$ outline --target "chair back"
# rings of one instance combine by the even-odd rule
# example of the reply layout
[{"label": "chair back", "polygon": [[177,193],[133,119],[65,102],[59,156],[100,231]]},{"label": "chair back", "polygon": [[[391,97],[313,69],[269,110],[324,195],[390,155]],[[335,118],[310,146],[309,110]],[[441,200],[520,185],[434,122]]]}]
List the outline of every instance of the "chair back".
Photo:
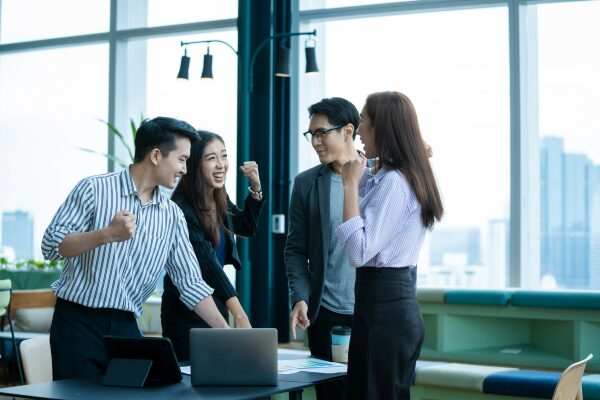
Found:
[{"label": "chair back", "polygon": [[49,340],[49,336],[43,336],[25,340],[20,345],[20,349],[22,361],[22,365],[25,376],[26,383],[29,384],[47,382],[52,381],[52,360]]},{"label": "chair back", "polygon": [[[4,280],[0,280],[0,307],[3,311],[7,308],[10,301],[11,294],[10,291],[12,287],[12,283],[10,279],[6,279]],[[1,312],[0,315],[2,314]]]},{"label": "chair back", "polygon": [[591,354],[584,359],[571,365],[564,370],[555,389],[552,400],[582,400],[582,378],[587,362],[594,356]]}]

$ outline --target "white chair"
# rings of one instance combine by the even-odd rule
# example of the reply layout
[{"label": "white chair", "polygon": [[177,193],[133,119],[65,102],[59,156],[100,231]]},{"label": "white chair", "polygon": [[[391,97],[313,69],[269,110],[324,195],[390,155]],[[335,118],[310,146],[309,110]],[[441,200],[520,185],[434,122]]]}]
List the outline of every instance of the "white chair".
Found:
[{"label": "white chair", "polygon": [[[14,332],[13,324],[11,316],[12,287],[12,283],[10,279],[0,280],[0,317],[6,315],[8,319],[11,336],[13,347],[13,353],[16,360],[16,367],[18,371],[20,382],[21,384],[25,384],[24,383],[21,366],[21,361],[20,359]],[[2,329],[0,326],[0,330]]]},{"label": "white chair", "polygon": [[564,370],[558,382],[553,395],[552,400],[583,400],[582,389],[582,378],[587,362],[594,356],[591,354],[584,359],[571,365]]},{"label": "white chair", "polygon": [[20,345],[20,349],[23,369],[27,385],[28,384],[39,383],[52,381],[52,363],[49,336],[40,337],[24,340]]}]

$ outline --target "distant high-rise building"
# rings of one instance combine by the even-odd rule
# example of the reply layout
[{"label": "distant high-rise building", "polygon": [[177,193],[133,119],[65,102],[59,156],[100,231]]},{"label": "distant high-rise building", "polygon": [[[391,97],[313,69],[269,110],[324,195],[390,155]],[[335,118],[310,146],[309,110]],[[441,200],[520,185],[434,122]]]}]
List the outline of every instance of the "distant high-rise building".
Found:
[{"label": "distant high-rise building", "polygon": [[489,269],[489,287],[505,287],[508,283],[509,238],[509,227],[508,220],[504,219],[498,219],[489,221],[488,228],[488,242],[487,261],[485,264]]},{"label": "distant high-rise building", "polygon": [[562,195],[563,181],[563,139],[556,137],[543,137],[541,143],[540,166],[540,236],[541,240],[540,247],[540,259],[542,275],[548,274],[554,276],[558,274],[564,261],[562,241],[562,233],[564,229],[564,222],[563,207],[564,199]]},{"label": "distant high-rise building", "polygon": [[16,258],[32,259],[34,254],[34,233],[33,218],[30,213],[18,210],[13,212],[3,212],[2,217],[2,242],[3,246],[11,247],[14,251]]},{"label": "distant high-rise building", "polygon": [[444,260],[454,260],[453,263],[460,261],[462,265],[481,265],[481,240],[479,228],[466,228],[464,229],[436,229],[431,232],[430,241],[430,265],[442,265],[446,264]]},{"label": "distant high-rise building", "polygon": [[592,200],[596,189],[600,183],[600,173],[597,166],[593,165],[586,155],[568,153],[564,152],[563,139],[558,137],[543,137],[541,142],[540,167],[540,248],[541,274],[554,277],[559,286],[566,287],[587,288],[590,284],[590,263],[591,223],[594,206]]},{"label": "distant high-rise building", "polygon": [[594,188],[594,190],[590,190],[589,202],[591,211],[589,222],[590,239],[589,246],[589,288],[598,290],[600,287],[600,166],[593,166],[588,177],[590,186]]}]

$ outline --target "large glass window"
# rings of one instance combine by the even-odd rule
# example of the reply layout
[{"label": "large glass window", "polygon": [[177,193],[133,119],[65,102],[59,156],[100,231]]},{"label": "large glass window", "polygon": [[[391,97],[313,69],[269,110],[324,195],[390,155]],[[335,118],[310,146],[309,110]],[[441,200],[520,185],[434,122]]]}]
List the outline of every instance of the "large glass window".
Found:
[{"label": "large glass window", "polygon": [[[509,202],[510,196],[508,18],[507,8],[497,8],[404,15],[337,21],[303,26],[303,30],[317,28],[321,75],[317,80],[301,84],[299,119],[300,130],[305,130],[308,125],[307,107],[323,97],[340,96],[352,101],[360,111],[369,92],[397,90],[409,96],[415,105],[424,137],[432,146],[434,155],[431,160],[444,200],[445,214],[443,219],[428,236],[419,261],[419,285],[441,285],[471,287],[506,286],[508,250]],[[318,159],[309,143],[299,139],[299,171],[317,164]]]},{"label": "large glass window", "polygon": [[0,5],[0,43],[9,43],[78,35],[101,32],[109,31],[109,13],[110,1],[102,0],[87,0],[83,1],[75,0],[1,0]]},{"label": "large glass window", "polygon": [[99,119],[106,120],[108,107],[108,45],[92,45],[33,52],[4,55],[0,57],[0,147],[2,151],[0,166],[2,173],[2,194],[0,198],[0,211],[2,218],[1,255],[20,258],[41,258],[40,246],[42,234],[56,211],[74,185],[83,177],[107,172],[107,161],[103,156],[82,150],[84,148],[103,153],[107,152],[107,128]]},{"label": "large glass window", "polygon": [[237,117],[237,56],[230,48],[220,43],[210,43],[210,52],[213,56],[213,63],[212,67],[214,79],[200,79],[204,55],[209,44],[200,44],[189,46],[187,54],[191,58],[189,74],[189,81],[176,79],[183,50],[180,46],[180,41],[223,40],[237,49],[237,31],[215,33],[148,40],[147,57],[146,111],[148,117],[164,115],[182,119],[192,124],[195,128],[215,132],[224,138],[228,152],[230,167],[226,183],[227,190],[232,200],[236,199],[236,177],[239,172],[236,167]]},{"label": "large glass window", "polygon": [[600,121],[597,116],[600,105],[600,55],[595,49],[600,35],[600,26],[597,22],[600,15],[600,1],[588,1],[533,6],[537,13],[537,24],[539,95],[540,189],[540,285],[544,287],[579,288],[600,289],[600,187]]},{"label": "large glass window", "polygon": [[[0,198],[0,256],[23,258],[41,258],[39,245],[43,231],[68,192],[82,177],[107,172],[108,133],[104,121],[109,118],[109,109],[116,125],[129,138],[129,117],[139,124],[139,116],[149,117],[163,115],[185,119],[198,128],[214,131],[224,137],[232,161],[236,159],[237,58],[234,52],[219,43],[212,46],[214,81],[200,81],[200,70],[206,46],[192,46],[188,53],[192,58],[190,83],[176,80],[182,49],[179,44],[181,40],[221,39],[237,47],[236,30],[154,39],[152,29],[147,32],[148,37],[135,37],[117,41],[113,60],[109,59],[109,43],[81,45],[81,38],[69,39],[68,37],[110,31],[110,5],[116,6],[118,26],[114,33],[119,40],[119,29],[150,27],[235,18],[237,14],[237,1],[227,0],[216,5],[190,0],[176,0],[169,2],[150,0],[112,2],[103,0],[58,0],[50,2],[39,0],[0,0],[0,44],[17,43],[8,49],[0,49],[0,146],[4,151],[0,166],[4,172],[2,183],[3,194]],[[66,46],[20,52],[18,46],[29,47],[27,42],[61,37]],[[230,194],[235,201],[236,166],[234,161],[227,185]],[[114,155],[127,162],[129,156],[119,141],[115,140]],[[109,81],[115,82],[115,95],[109,99]],[[109,78],[109,65],[114,65],[113,76]],[[118,162],[114,169],[122,169]]]},{"label": "large glass window", "polygon": [[179,24],[211,21],[215,20],[232,19],[236,18],[238,14],[238,4],[237,0],[221,0],[217,2],[190,0],[126,0],[127,10],[127,16],[120,15],[119,29],[161,26]]}]

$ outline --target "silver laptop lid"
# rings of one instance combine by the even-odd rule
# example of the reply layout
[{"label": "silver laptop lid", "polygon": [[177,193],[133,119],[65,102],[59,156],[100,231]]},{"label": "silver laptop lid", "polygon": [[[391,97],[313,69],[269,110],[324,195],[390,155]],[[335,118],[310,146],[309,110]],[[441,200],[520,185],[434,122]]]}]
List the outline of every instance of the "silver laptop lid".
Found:
[{"label": "silver laptop lid", "polygon": [[190,349],[191,377],[192,385],[226,386],[277,385],[277,329],[271,328],[237,329],[196,328],[190,330]]}]

